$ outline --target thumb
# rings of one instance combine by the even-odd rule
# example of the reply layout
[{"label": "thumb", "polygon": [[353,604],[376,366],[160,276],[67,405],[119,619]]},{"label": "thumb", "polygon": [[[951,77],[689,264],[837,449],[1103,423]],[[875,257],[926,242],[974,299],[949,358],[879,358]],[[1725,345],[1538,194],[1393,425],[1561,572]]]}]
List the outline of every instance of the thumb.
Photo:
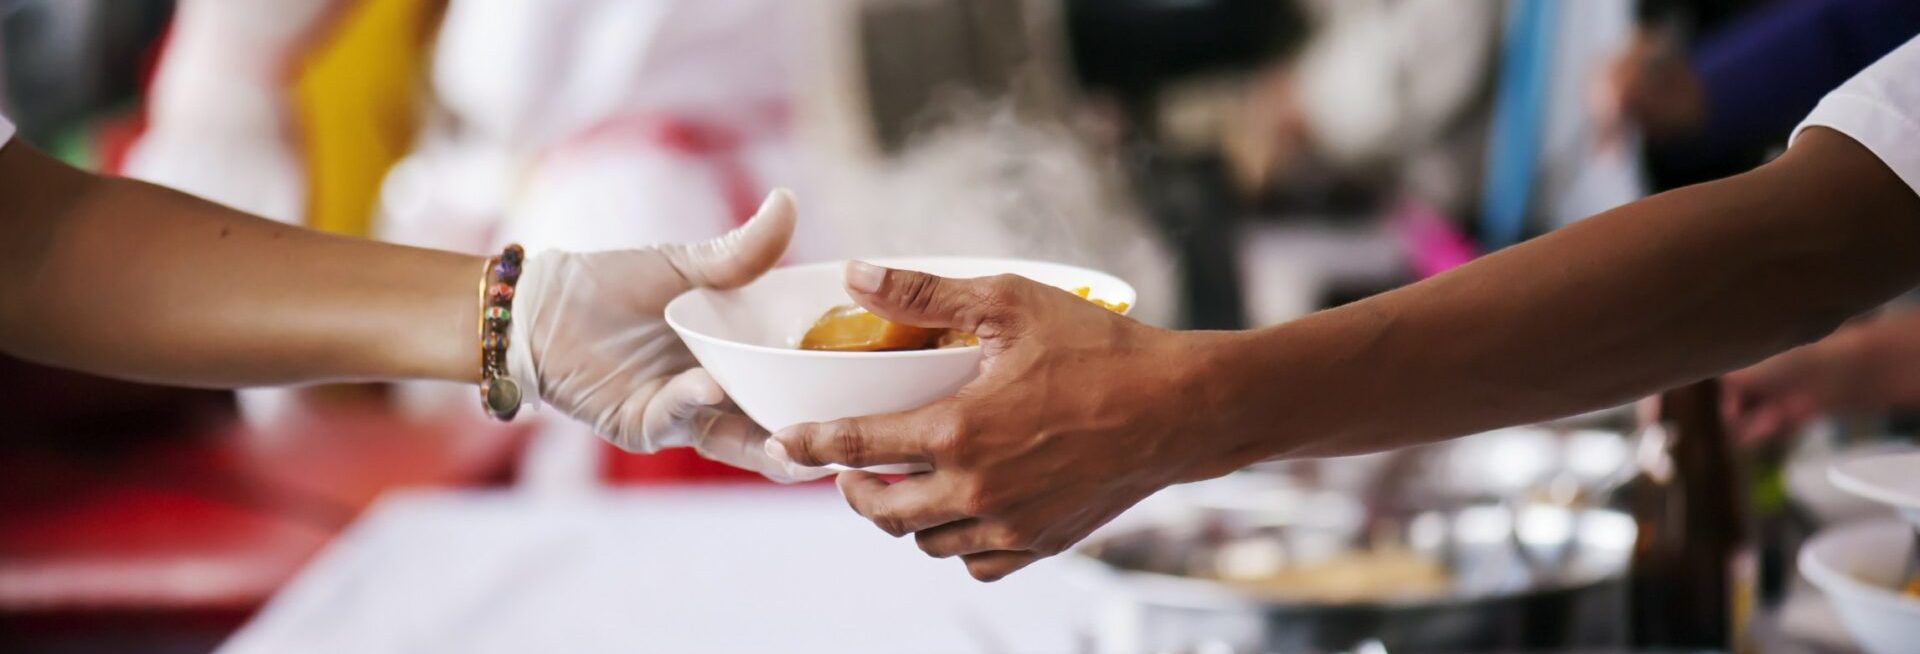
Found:
[{"label": "thumb", "polygon": [[706,242],[668,246],[662,250],[668,261],[693,287],[734,288],[752,281],[772,267],[784,254],[794,232],[797,209],[792,193],[785,189],[776,189],[768,196],[754,216],[744,225],[720,237]]},{"label": "thumb", "polygon": [[1001,319],[1021,289],[1021,282],[1034,283],[1011,275],[984,278],[952,279],[915,271],[886,268],[859,261],[849,261],[845,272],[846,286],[851,297],[864,308],[889,321],[920,327],[955,329],[978,334],[982,325]]},{"label": "thumb", "polygon": [[822,467],[805,467],[786,460],[773,459],[767,452],[768,433],[744,415],[712,408],[702,408],[693,423],[693,446],[696,452],[704,458],[756,473],[778,483],[793,483],[814,480],[834,474],[834,470]]}]

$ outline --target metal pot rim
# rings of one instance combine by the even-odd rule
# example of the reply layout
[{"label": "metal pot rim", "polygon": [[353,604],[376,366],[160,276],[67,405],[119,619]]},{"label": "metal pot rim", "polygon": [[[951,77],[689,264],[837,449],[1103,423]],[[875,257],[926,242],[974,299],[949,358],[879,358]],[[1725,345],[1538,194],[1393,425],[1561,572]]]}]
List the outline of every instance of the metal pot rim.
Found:
[{"label": "metal pot rim", "polygon": [[1435,596],[1356,601],[1334,601],[1290,600],[1278,594],[1263,593],[1216,580],[1165,573],[1116,568],[1076,547],[1062,561],[1087,581],[1106,581],[1105,590],[1117,590],[1144,604],[1195,609],[1271,609],[1385,611],[1416,610],[1467,606],[1495,601],[1520,600],[1532,597],[1574,591],[1601,585],[1613,578],[1604,574],[1535,585],[1506,592],[1450,593]]}]

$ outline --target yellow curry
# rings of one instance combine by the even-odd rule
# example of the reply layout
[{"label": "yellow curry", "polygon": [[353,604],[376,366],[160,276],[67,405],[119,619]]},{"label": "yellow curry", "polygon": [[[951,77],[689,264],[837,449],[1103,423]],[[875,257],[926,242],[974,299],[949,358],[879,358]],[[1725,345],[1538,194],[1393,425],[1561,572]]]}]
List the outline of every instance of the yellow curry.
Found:
[{"label": "yellow curry", "polygon": [[[890,322],[856,305],[843,305],[831,308],[815,322],[802,338],[798,349],[849,352],[906,351],[978,345],[978,339],[974,335],[956,330],[916,327]],[[1113,303],[1089,297],[1090,287],[1080,287],[1073,290],[1076,295],[1102,307],[1118,313],[1126,311],[1130,305],[1124,302]]]}]

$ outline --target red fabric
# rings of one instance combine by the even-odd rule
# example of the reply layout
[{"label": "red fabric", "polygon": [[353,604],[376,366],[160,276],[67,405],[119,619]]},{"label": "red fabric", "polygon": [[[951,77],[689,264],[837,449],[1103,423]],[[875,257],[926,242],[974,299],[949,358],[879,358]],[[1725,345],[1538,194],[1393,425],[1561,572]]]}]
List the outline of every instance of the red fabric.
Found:
[{"label": "red fabric", "polygon": [[671,483],[685,481],[765,481],[757,474],[703,458],[689,448],[668,449],[654,454],[635,454],[624,452],[611,445],[605,445],[603,479],[611,483]]},{"label": "red fabric", "polygon": [[720,180],[720,191],[737,225],[745,222],[757,210],[757,201],[762,193],[740,155],[740,138],[731,130],[722,126],[708,125],[682,120],[666,120],[654,125],[652,136],[656,142],[683,155],[707,158],[716,169]]},{"label": "red fabric", "polygon": [[[627,142],[643,147],[661,148],[705,163],[713,167],[719,179],[719,192],[737,226],[753,215],[767,190],[753,175],[743,156],[742,150],[748,137],[742,128],[689,116],[648,113],[635,113],[615,116],[599,123],[562,143],[556,152],[592,144]],[[757,113],[755,129],[767,126],[783,130],[787,119],[785,107],[776,105],[762,108]]]},{"label": "red fabric", "polygon": [[144,134],[147,128],[144,112],[137,112],[103,121],[96,129],[94,144],[96,159],[100,173],[121,174],[124,169],[126,160],[132,148]]},{"label": "red fabric", "polygon": [[289,578],[330,536],[331,530],[296,519],[210,496],[201,490],[146,480],[129,481],[47,460],[25,462],[15,458],[5,462],[9,478],[31,486],[3,488],[8,511],[0,512],[0,611],[9,614],[88,610],[245,608],[257,605]]},{"label": "red fabric", "polygon": [[379,413],[358,410],[266,434],[229,428],[101,450],[66,452],[35,448],[0,451],[0,614],[1,616],[139,611],[190,612],[254,607],[271,595],[316,551],[379,494],[395,488],[505,482],[525,427],[409,422]]}]

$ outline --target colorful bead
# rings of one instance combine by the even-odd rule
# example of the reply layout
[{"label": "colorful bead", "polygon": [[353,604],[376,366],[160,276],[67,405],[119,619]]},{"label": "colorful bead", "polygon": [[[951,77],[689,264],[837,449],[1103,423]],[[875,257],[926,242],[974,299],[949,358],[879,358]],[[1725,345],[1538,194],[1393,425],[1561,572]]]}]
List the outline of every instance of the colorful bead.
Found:
[{"label": "colorful bead", "polygon": [[507,376],[504,362],[509,345],[508,333],[512,317],[510,308],[515,295],[515,284],[523,271],[524,249],[517,244],[506,246],[499,256],[489,260],[483,285],[481,372],[482,380],[480,390],[483,407],[490,416],[503,421],[511,420],[519,409],[522,398],[518,385]]},{"label": "colorful bead", "polygon": [[517,281],[521,271],[521,267],[520,263],[512,261],[502,258],[497,261],[493,270],[495,276],[499,281],[510,283]]}]

